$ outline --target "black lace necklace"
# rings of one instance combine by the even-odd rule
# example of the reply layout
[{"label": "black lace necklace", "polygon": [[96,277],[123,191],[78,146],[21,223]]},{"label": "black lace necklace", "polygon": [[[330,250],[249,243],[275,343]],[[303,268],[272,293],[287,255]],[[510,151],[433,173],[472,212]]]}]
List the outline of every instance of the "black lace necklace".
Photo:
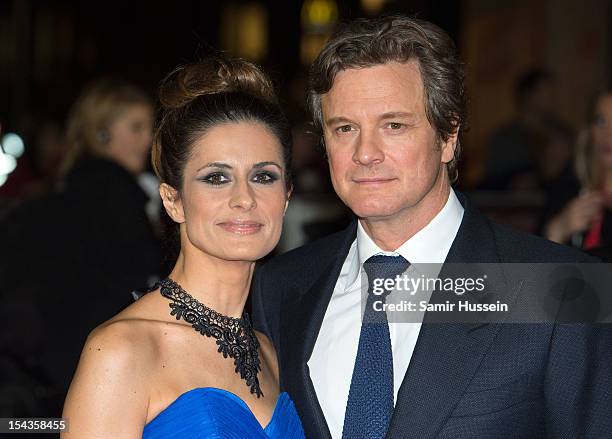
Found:
[{"label": "black lace necklace", "polygon": [[234,359],[235,370],[246,383],[251,393],[256,394],[258,398],[263,396],[257,375],[261,368],[258,352],[259,344],[251,324],[248,313],[244,312],[241,318],[228,317],[217,312],[198,301],[190,295],[177,283],[169,277],[158,282],[162,295],[172,301],[169,305],[172,310],[170,314],[176,316],[177,320],[183,319],[202,335],[215,338],[218,346],[218,352],[222,353],[224,358],[230,357]]}]

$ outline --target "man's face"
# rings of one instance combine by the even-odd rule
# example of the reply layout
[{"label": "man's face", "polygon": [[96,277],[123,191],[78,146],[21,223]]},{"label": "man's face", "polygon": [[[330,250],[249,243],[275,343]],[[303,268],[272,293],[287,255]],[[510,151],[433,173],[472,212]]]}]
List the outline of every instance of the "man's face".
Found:
[{"label": "man's face", "polygon": [[[428,210],[441,208],[434,199],[447,196],[448,180],[445,164],[453,158],[456,137],[452,137],[446,142],[439,141],[433,128],[427,118],[425,110],[424,89],[418,62],[410,61],[405,63],[391,62],[366,68],[345,70],[338,73],[330,91],[322,96],[322,107],[324,136],[333,186],[341,199],[361,218],[372,219],[383,219],[397,217],[416,211],[421,207]],[[420,212],[426,216],[430,212]]]}]

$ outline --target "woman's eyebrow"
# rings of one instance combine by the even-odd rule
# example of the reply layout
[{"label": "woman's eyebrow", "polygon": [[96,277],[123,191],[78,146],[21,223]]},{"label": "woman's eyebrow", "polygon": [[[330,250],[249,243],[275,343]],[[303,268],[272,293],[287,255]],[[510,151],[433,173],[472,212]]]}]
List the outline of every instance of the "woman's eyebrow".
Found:
[{"label": "woman's eyebrow", "polygon": [[[221,162],[211,162],[199,168],[196,172],[200,172],[201,170],[206,168],[210,168],[233,169],[231,165]],[[273,161],[262,161],[264,162],[259,162],[253,165],[253,169],[259,169],[270,165],[275,166],[282,170],[282,166],[277,163]]]},{"label": "woman's eyebrow", "polygon": [[258,169],[266,166],[271,165],[278,167],[281,171],[282,169],[282,167],[280,165],[273,161],[263,161],[265,162],[260,162],[255,164],[253,167],[253,168]]},{"label": "woman's eyebrow", "polygon": [[231,165],[221,162],[211,162],[199,168],[196,172],[198,172],[206,168],[216,168],[229,169],[233,169]]}]

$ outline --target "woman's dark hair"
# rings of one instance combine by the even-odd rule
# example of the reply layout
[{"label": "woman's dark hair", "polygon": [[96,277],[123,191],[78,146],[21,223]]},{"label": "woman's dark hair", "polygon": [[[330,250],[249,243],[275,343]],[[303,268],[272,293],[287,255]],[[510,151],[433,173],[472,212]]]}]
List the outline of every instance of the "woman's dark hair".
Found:
[{"label": "woman's dark hair", "polygon": [[[162,81],[159,98],[160,108],[158,114],[152,151],[152,159],[153,169],[161,181],[173,187],[180,194],[182,190],[185,165],[189,159],[194,143],[212,128],[220,124],[244,122],[259,122],[266,126],[278,139],[282,147],[282,154],[285,167],[285,179],[288,190],[291,186],[291,177],[290,168],[292,139],[290,127],[279,105],[270,79],[254,64],[242,59],[229,57],[222,54],[216,54],[201,61],[179,67],[173,71]],[[170,239],[173,252],[177,253],[178,235],[178,227],[167,217],[166,221],[172,223],[171,236],[166,232],[166,240]]]},{"label": "woman's dark hair", "polygon": [[[341,71],[347,69],[371,67],[389,62],[406,62],[412,60],[418,61],[425,92],[425,106],[427,118],[436,131],[439,140],[446,141],[455,133],[460,134],[465,128],[465,101],[463,64],[458,59],[454,42],[442,29],[426,21],[399,16],[390,16],[380,18],[355,20],[344,24],[337,29],[312,65],[309,76],[309,105],[313,116],[315,127],[321,130],[323,125],[321,103],[321,96],[331,90],[336,75]],[[458,140],[455,150],[455,156],[447,165],[450,181],[454,182],[457,178],[457,163],[460,153],[460,145]]]},{"label": "woman's dark hair", "polygon": [[[152,151],[152,160],[153,168],[161,181],[170,185],[180,193],[185,164],[189,158],[193,144],[210,129],[218,124],[254,121],[264,124],[279,140],[282,146],[285,169],[289,172],[292,139],[289,125],[280,108],[270,80],[257,66],[250,62],[236,58],[230,58],[223,55],[215,55],[202,61],[179,67],[172,72],[162,81],[159,98],[160,106]],[[290,175],[286,175],[287,185],[290,185]]]}]

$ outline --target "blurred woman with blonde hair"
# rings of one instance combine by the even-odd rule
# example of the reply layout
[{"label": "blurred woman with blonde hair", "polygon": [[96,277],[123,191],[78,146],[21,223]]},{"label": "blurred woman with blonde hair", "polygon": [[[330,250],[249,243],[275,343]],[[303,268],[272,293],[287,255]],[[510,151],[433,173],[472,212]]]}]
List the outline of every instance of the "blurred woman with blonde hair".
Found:
[{"label": "blurred woman with blonde hair", "polygon": [[578,139],[576,152],[575,171],[581,185],[580,194],[569,202],[562,210],[547,223],[545,230],[546,237],[560,243],[569,243],[587,250],[612,246],[612,89],[607,89],[597,95],[589,117],[589,125],[583,130]]},{"label": "blurred woman with blonde hair", "polygon": [[87,157],[101,157],[114,162],[135,175],[144,170],[151,144],[152,132],[152,104],[143,91],[128,83],[118,79],[104,78],[91,83],[79,97],[73,106],[68,120],[67,139],[71,147],[63,164],[63,172],[67,173],[78,161]]}]

